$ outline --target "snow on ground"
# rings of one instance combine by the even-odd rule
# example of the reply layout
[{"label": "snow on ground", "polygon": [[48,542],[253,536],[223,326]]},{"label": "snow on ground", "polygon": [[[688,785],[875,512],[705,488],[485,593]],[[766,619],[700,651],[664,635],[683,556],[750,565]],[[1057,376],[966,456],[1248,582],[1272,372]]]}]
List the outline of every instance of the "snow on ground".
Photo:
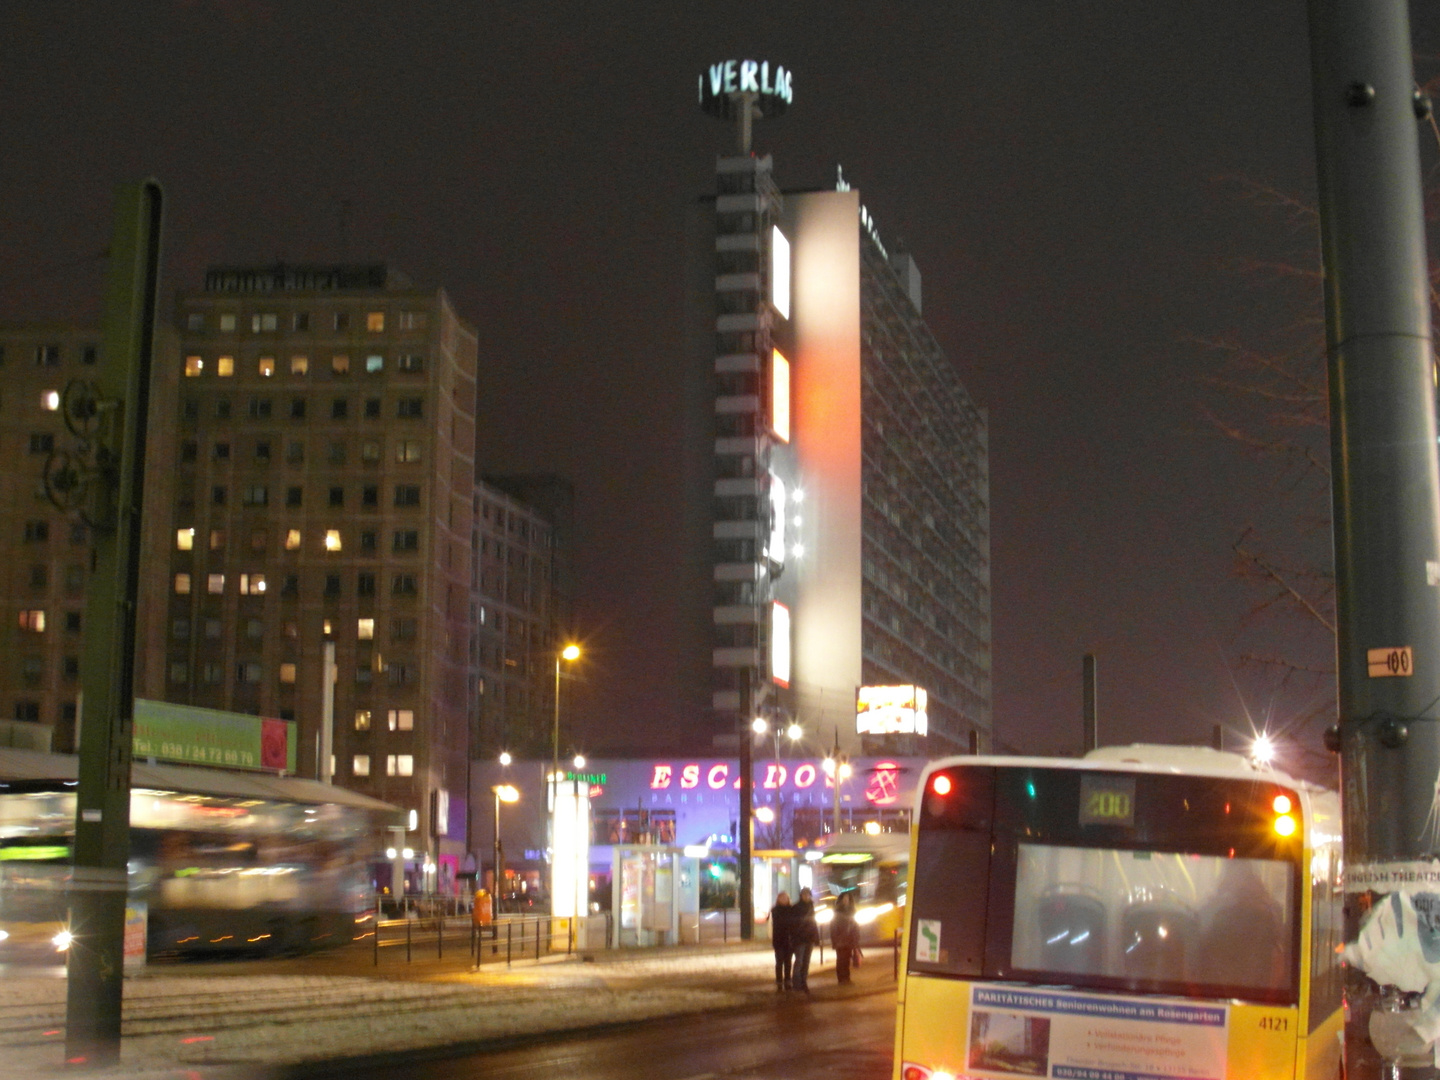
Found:
[{"label": "snow on ground", "polygon": [[[125,982],[122,1067],[92,1076],[193,1080],[227,1077],[263,1077],[272,1065],[503,1038],[728,1007],[752,1001],[757,989],[768,989],[772,962],[769,950],[622,959],[601,955],[594,964],[576,961],[472,972],[457,970],[416,978],[296,975],[186,974],[183,967],[154,968]],[[6,1079],[55,1076],[62,1071],[65,980],[53,976],[12,972],[0,979],[0,1075]]]}]

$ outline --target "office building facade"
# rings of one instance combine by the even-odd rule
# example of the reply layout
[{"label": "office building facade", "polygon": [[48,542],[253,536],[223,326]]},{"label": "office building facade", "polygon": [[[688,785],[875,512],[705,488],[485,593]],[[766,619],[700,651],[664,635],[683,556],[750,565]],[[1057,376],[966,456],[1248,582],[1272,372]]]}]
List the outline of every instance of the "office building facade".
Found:
[{"label": "office building facade", "polygon": [[[718,159],[716,197],[704,201],[691,224],[691,351],[713,366],[711,395],[694,394],[692,425],[711,436],[709,461],[690,455],[696,509],[707,504],[710,514],[692,513],[691,539],[710,554],[708,565],[691,569],[711,598],[708,611],[711,701],[717,733],[742,731],[756,715],[781,724],[795,718],[814,737],[855,753],[936,755],[985,749],[991,742],[988,424],[921,317],[920,272],[908,253],[888,254],[858,192],[840,180],[834,190],[781,192],[769,157],[746,154]],[[857,711],[863,688],[877,688],[876,708]]]}]

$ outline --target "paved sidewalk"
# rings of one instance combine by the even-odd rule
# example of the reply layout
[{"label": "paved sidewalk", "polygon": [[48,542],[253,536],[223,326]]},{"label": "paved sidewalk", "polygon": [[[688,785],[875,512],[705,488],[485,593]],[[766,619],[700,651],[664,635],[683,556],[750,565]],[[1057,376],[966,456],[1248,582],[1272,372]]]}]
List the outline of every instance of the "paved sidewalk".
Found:
[{"label": "paved sidewalk", "polygon": [[[805,996],[774,990],[772,952],[766,945],[596,951],[582,956],[488,964],[474,972],[463,949],[440,960],[383,956],[377,968],[369,951],[357,949],[290,960],[154,965],[127,981],[121,1068],[88,1075],[149,1080],[266,1080],[296,1063],[455,1046],[469,1047],[718,1009],[763,1008]],[[64,978],[61,970],[11,970],[0,974],[0,1061],[5,1078],[56,1077],[63,1071]],[[827,948],[824,963],[812,964],[810,1001],[821,1002],[893,990],[891,953],[872,948],[849,986],[836,985],[832,953]]]}]

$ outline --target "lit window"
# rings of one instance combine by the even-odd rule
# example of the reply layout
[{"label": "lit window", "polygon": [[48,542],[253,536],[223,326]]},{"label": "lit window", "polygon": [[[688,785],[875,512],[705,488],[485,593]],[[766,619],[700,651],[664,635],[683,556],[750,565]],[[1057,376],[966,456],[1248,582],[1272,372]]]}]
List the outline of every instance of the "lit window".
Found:
[{"label": "lit window", "polygon": [[365,365],[365,369],[367,373],[373,373],[382,372],[384,365],[384,355],[374,354],[366,356]]},{"label": "lit window", "polygon": [[771,302],[778,313],[788,320],[790,312],[790,244],[778,227],[772,227],[771,240]]},{"label": "lit window", "polygon": [[272,357],[261,357],[258,362],[258,370],[260,375],[266,377],[273,376],[275,372],[275,359]]},{"label": "lit window", "polygon": [[266,579],[263,573],[240,574],[239,590],[241,595],[262,595],[266,590]]},{"label": "lit window", "polygon": [[419,440],[399,440],[396,445],[396,461],[400,463],[410,463],[420,461],[422,444]]},{"label": "lit window", "polygon": [[383,332],[385,328],[385,316],[384,312],[371,312],[367,314],[366,322],[367,330],[371,332]]},{"label": "lit window", "polygon": [[185,357],[184,370],[184,375],[188,377],[195,377],[201,375],[203,371],[203,360],[201,356],[195,355],[191,355]]},{"label": "lit window", "polygon": [[340,530],[336,529],[328,529],[325,535],[325,549],[329,552],[336,552],[342,550],[342,543]]},{"label": "lit window", "polygon": [[41,609],[28,609],[19,611],[19,626],[21,630],[34,633],[43,633],[46,625],[45,611]]},{"label": "lit window", "polygon": [[371,726],[372,715],[370,710],[356,710],[354,720],[354,730],[358,732],[370,731]]},{"label": "lit window", "polygon": [[284,545],[286,550],[297,550],[301,547],[302,541],[302,534],[300,529],[288,529],[286,535],[285,543]]},{"label": "lit window", "polygon": [[357,636],[358,640],[373,640],[374,636],[374,619],[369,617],[357,619]]},{"label": "lit window", "polygon": [[293,374],[304,374],[308,373],[308,357],[303,355],[293,355],[290,360],[290,372]]},{"label": "lit window", "polygon": [[178,595],[187,595],[191,593],[192,585],[191,575],[188,573],[177,573],[174,578],[174,592]]},{"label": "lit window", "polygon": [[219,315],[219,327],[221,332],[233,332],[236,328],[236,315],[233,313]]},{"label": "lit window", "polygon": [[366,777],[370,775],[370,756],[367,754],[355,754],[352,760],[352,774],[357,777]]},{"label": "lit window", "polygon": [[218,529],[212,529],[209,535],[209,549],[212,551],[218,551],[223,550],[225,543],[225,534],[224,530]]},{"label": "lit window", "polygon": [[349,355],[334,355],[332,358],[332,371],[336,374],[348,374],[350,369]]},{"label": "lit window", "polygon": [[296,681],[296,664],[292,662],[280,663],[279,670],[279,681],[283,684],[294,684]]},{"label": "lit window", "polygon": [[234,358],[231,356],[221,356],[217,358],[216,367],[216,372],[219,377],[229,377],[234,375]]},{"label": "lit window", "polygon": [[60,403],[60,395],[58,391],[54,390],[46,390],[41,392],[40,402],[42,410],[49,411],[54,411],[58,410]]},{"label": "lit window", "polygon": [[414,710],[404,709],[393,709],[388,711],[388,727],[390,731],[413,731]]},{"label": "lit window", "polygon": [[224,573],[212,573],[207,575],[207,592],[212,595],[223,593],[225,577]]},{"label": "lit window", "polygon": [[790,442],[790,366],[787,359],[777,350],[772,350],[771,387],[771,426],[775,436],[785,442]]},{"label": "lit window", "polygon": [[182,551],[189,551],[193,550],[195,534],[195,528],[187,528],[177,530],[176,537],[176,549]]},{"label": "lit window", "polygon": [[398,776],[407,777],[413,775],[413,755],[387,755],[387,776]]}]

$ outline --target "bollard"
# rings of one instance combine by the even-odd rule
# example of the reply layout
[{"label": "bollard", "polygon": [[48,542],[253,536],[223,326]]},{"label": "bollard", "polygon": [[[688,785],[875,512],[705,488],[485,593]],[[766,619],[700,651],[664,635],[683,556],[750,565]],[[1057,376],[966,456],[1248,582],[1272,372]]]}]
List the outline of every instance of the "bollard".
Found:
[{"label": "bollard", "polygon": [[379,945],[380,925],[380,920],[377,914],[374,928],[373,941],[373,966],[378,966]]},{"label": "bollard", "polygon": [[900,952],[902,932],[898,927],[894,932],[893,945],[893,968],[892,977],[898,981],[898,974],[900,963]]},{"label": "bollard", "polygon": [[506,924],[507,929],[506,940],[506,960],[507,968],[511,966],[511,944],[513,923],[508,921]]},{"label": "bollard", "polygon": [[408,913],[405,921],[407,930],[406,935],[406,945],[407,949],[406,954],[408,964],[411,960],[412,923],[408,917]]},{"label": "bollard", "polygon": [[[538,963],[541,955],[541,941],[539,929],[539,922],[537,919],[536,924],[536,952],[535,957]],[[546,937],[548,942],[553,932],[552,919],[547,916],[546,923]]]},{"label": "bollard", "polygon": [[445,916],[442,914],[437,917],[437,959],[443,959],[443,936],[445,920]]}]

